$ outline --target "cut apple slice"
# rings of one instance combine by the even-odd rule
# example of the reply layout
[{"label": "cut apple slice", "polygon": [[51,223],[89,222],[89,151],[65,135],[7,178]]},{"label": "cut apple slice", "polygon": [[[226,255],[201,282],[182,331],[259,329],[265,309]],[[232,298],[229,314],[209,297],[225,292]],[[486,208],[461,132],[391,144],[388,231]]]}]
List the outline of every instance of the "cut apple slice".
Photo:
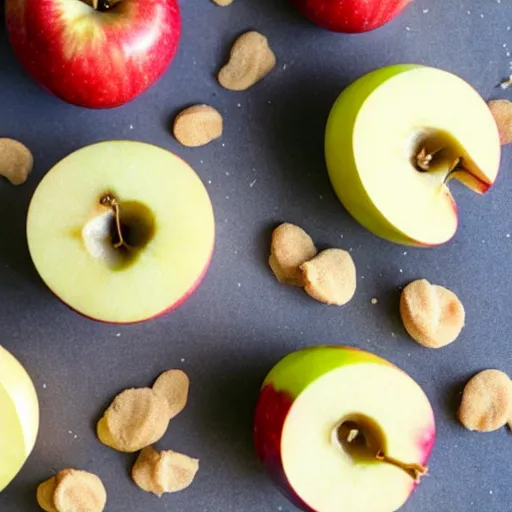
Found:
[{"label": "cut apple slice", "polygon": [[332,109],[327,126],[325,146],[327,166],[332,183],[339,198],[347,209],[359,222],[377,235],[402,244],[423,246],[438,245],[450,239],[457,231],[458,219],[456,205],[446,183],[451,179],[457,179],[479,193],[485,192],[494,182],[498,173],[501,152],[498,132],[493,118],[485,102],[469,84],[453,74],[434,68],[411,65],[395,65],[375,71],[356,81],[342,93]]},{"label": "cut apple slice", "polygon": [[40,183],[31,201],[27,222],[28,244],[33,261],[43,280],[56,295],[73,309],[93,319],[118,323],[136,322],[154,317],[180,304],[193,292],[206,272],[214,247],[214,216],[208,193],[196,173],[182,160],[168,151],[145,143],[126,141],[109,141],[86,147],[68,156],[54,167]]},{"label": "cut apple slice", "polygon": [[0,475],[0,492],[6,487],[21,469],[34,447],[39,427],[39,409],[37,396],[32,381],[23,367],[7,350],[0,346]]}]

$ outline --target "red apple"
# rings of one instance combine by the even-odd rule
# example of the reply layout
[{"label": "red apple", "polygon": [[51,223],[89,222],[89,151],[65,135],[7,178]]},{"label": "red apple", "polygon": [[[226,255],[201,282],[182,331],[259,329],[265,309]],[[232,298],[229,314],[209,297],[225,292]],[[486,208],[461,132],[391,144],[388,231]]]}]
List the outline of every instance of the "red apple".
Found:
[{"label": "red apple", "polygon": [[397,15],[409,4],[411,0],[290,0],[305,17],[320,26],[336,32],[357,33],[366,32],[379,27],[391,20]]},{"label": "red apple", "polygon": [[181,19],[177,0],[6,0],[6,21],[11,44],[17,57],[29,73],[45,88],[65,101],[77,105],[92,108],[110,108],[125,104],[150,87],[164,72],[173,58],[178,45],[181,29]]}]

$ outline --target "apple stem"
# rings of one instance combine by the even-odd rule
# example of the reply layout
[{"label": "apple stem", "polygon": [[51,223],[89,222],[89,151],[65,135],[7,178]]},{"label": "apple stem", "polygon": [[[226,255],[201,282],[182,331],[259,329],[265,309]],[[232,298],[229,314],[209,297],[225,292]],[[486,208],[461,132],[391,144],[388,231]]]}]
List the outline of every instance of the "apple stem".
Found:
[{"label": "apple stem", "polygon": [[398,460],[391,457],[387,456],[380,450],[375,456],[376,460],[392,465],[401,469],[407,473],[416,483],[419,483],[422,477],[428,473],[428,467],[418,464],[410,464],[404,463]]},{"label": "apple stem", "polygon": [[115,220],[116,226],[116,230],[119,241],[113,244],[114,250],[123,247],[129,249],[130,247],[126,242],[123,237],[121,226],[120,215],[120,211],[119,204],[117,200],[111,193],[106,193],[100,200],[100,204],[106,207],[110,207],[114,213]]}]

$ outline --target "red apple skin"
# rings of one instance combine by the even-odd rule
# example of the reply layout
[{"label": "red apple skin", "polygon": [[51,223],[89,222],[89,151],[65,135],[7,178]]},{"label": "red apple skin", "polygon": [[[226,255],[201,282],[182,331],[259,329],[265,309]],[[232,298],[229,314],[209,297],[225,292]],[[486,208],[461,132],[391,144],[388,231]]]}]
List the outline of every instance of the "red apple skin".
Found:
[{"label": "red apple skin", "polygon": [[[76,22],[66,19],[66,7],[57,0],[6,0],[6,21],[10,42],[16,56],[28,73],[47,90],[68,103],[89,108],[111,108],[127,103],[146,90],[164,73],[176,53],[181,32],[181,18],[177,0],[120,0],[107,12],[95,12],[91,9],[80,23],[90,25],[90,32],[95,31],[101,35],[95,37],[76,32]],[[67,0],[70,4],[81,0]]]},{"label": "red apple skin", "polygon": [[303,15],[314,23],[322,27],[335,32],[354,33],[360,33],[373,30],[387,23],[400,13],[412,0],[289,0]]},{"label": "red apple skin", "polygon": [[294,492],[285,475],[281,457],[281,440],[284,423],[293,402],[292,396],[285,392],[276,390],[273,385],[269,383],[262,388],[259,397],[254,416],[254,442],[258,457],[265,466],[267,471],[281,492],[296,506],[305,512],[315,512]]}]

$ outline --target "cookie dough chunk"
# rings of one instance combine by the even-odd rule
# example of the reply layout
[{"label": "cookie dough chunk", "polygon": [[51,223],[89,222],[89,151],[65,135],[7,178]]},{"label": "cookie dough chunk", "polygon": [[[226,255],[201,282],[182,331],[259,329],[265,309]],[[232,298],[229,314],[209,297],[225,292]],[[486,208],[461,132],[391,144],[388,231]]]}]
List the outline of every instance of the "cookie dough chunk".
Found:
[{"label": "cookie dough chunk", "polygon": [[512,102],[504,99],[494,100],[489,102],[489,107],[495,119],[500,136],[500,141],[503,146],[512,142]]},{"label": "cookie dough chunk", "polygon": [[250,31],[239,37],[234,44],[231,50],[229,61],[220,71],[218,75],[219,82],[224,88],[234,91],[242,91],[247,89],[254,85],[270,73],[276,64],[276,58],[269,46],[267,38],[258,32]]},{"label": "cookie dough chunk", "polygon": [[403,324],[409,335],[418,343],[429,348],[441,348],[453,342],[459,335],[465,323],[465,310],[457,296],[451,291],[441,286],[430,284],[425,278],[409,283],[403,290],[400,300],[400,312]]},{"label": "cookie dough chunk", "polygon": [[54,476],[48,480],[40,484],[37,489],[37,501],[39,505],[44,511],[49,512],[60,512],[55,508],[54,497],[55,491],[57,484],[56,477]]},{"label": "cookie dough chunk", "polygon": [[159,452],[155,451],[153,447],[146,447],[140,454],[132,470],[132,477],[135,483],[143,490],[154,494],[160,497],[165,493],[169,493],[181,491],[191,485],[199,468],[199,460],[187,456],[170,450]]},{"label": "cookie dough chunk", "polygon": [[340,249],[328,249],[323,251],[311,260],[304,263],[300,266],[304,278],[305,286],[305,290],[312,298],[329,305],[335,305],[340,306],[344,305],[350,301],[354,295],[356,290],[356,270],[355,265],[351,256],[348,252]]},{"label": "cookie dough chunk", "polygon": [[505,426],[512,416],[512,387],[508,375],[500,370],[490,369],[481,372],[472,377],[465,386],[458,414],[461,423],[469,430],[483,432],[495,431]]},{"label": "cookie dough chunk", "polygon": [[0,175],[6,178],[14,185],[19,185],[25,182],[32,170],[34,161],[33,156],[29,149],[22,143],[13,139],[5,138],[0,138]]},{"label": "cookie dough chunk", "polygon": [[100,441],[104,444],[118,451],[132,453],[157,442],[165,433],[169,424],[170,413],[167,399],[150,388],[135,388],[126,390],[117,395],[98,423],[97,428],[97,434]]},{"label": "cookie dough chunk", "polygon": [[185,407],[188,399],[189,385],[189,378],[182,370],[176,369],[172,369],[162,373],[153,384],[153,391],[167,400],[169,408],[169,419],[171,419],[178,415]]},{"label": "cookie dough chunk", "polygon": [[304,286],[304,282],[302,273],[300,269],[300,265],[314,257],[318,252],[311,238],[304,230],[297,226],[289,223],[284,223],[277,227],[272,234],[271,247],[271,251],[269,259],[269,264],[278,281],[285,284],[297,286]]},{"label": "cookie dough chunk", "polygon": [[173,132],[176,139],[182,144],[189,147],[197,147],[205,145],[220,137],[223,132],[223,119],[220,113],[212,107],[207,105],[196,105],[185,109],[176,116],[173,126]]}]

